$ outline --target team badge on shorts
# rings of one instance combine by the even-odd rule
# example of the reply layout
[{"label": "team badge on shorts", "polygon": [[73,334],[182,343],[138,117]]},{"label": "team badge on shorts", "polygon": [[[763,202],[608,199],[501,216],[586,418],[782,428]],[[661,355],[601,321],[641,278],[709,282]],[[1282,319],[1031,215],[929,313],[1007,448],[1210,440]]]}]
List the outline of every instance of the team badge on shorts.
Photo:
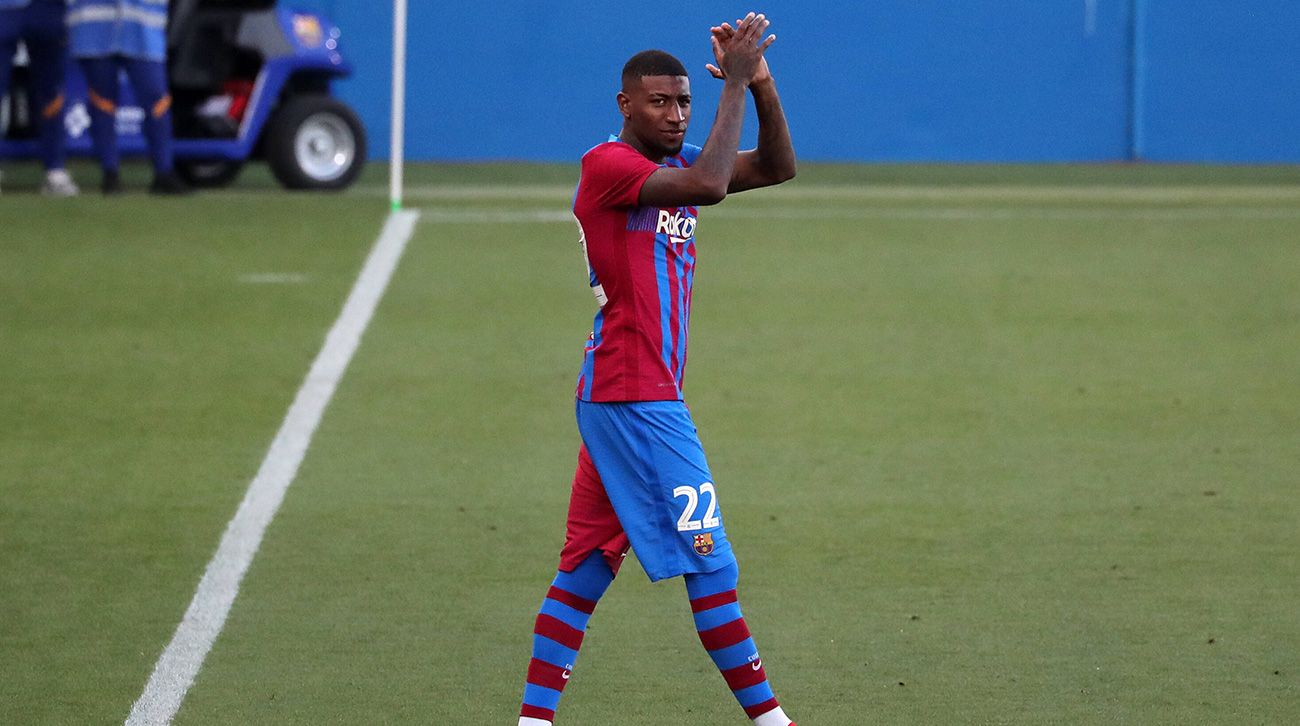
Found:
[{"label": "team badge on shorts", "polygon": [[696,553],[703,556],[711,554],[714,550],[714,543],[712,533],[699,534],[694,536],[693,546]]}]

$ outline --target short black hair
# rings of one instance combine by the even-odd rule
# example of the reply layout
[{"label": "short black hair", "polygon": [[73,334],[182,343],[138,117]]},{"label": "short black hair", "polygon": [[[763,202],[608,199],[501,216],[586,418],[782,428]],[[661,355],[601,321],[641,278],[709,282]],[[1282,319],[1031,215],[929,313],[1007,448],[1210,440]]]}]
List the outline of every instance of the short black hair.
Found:
[{"label": "short black hair", "polygon": [[625,86],[630,80],[638,79],[644,76],[688,76],[686,68],[676,57],[664,51],[651,49],[640,52],[632,56],[625,65],[622,72],[622,81]]}]

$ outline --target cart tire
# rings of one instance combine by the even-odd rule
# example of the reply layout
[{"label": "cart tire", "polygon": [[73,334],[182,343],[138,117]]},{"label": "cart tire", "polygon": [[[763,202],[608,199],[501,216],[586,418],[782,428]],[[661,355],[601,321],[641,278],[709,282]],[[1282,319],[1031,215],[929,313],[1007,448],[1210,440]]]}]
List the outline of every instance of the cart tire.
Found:
[{"label": "cart tire", "polygon": [[219,160],[176,160],[175,167],[177,174],[191,186],[197,188],[215,188],[227,186],[239,176],[243,168],[243,162],[239,161]]},{"label": "cart tire", "polygon": [[366,136],[359,119],[348,106],[330,96],[310,95],[292,98],[285,102],[273,117],[264,138],[266,158],[275,176],[288,189],[336,190],[348,187],[362,171],[366,157]]}]

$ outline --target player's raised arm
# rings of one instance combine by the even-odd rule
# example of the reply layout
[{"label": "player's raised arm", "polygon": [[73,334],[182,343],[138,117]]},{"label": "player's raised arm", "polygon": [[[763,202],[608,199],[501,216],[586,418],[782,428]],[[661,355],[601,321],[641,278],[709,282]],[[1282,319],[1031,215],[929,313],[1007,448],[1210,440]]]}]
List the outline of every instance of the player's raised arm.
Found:
[{"label": "player's raised arm", "polygon": [[[640,189],[638,203],[643,206],[692,206],[716,204],[724,198],[732,182],[744,112],[744,94],[773,38],[759,42],[768,25],[765,16],[749,13],[728,37],[719,40],[724,53],[719,59],[726,77],[715,121],[706,142],[694,163],[686,168],[661,168],[650,175]],[[660,149],[682,141],[690,113],[689,81],[684,77],[649,76],[619,94],[619,106],[626,120],[622,139],[653,158]]]},{"label": "player's raised arm", "polygon": [[[764,55],[748,85],[755,101],[759,125],[758,145],[755,149],[739,152],[727,192],[737,192],[781,183],[794,177],[797,170],[796,159],[787,123],[770,69]],[[713,76],[726,81],[727,75],[722,66],[727,50],[725,42],[737,32],[727,23],[711,28],[713,50],[719,65],[705,66]],[[769,43],[776,39],[772,34]]]}]

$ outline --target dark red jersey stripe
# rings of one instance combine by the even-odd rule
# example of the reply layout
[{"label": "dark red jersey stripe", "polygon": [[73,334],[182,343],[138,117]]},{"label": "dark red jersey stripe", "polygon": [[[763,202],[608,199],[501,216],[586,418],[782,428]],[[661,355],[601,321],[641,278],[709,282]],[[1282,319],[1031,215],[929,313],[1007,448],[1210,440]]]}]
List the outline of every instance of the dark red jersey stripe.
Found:
[{"label": "dark red jersey stripe", "polygon": [[562,691],[568,682],[566,669],[535,658],[530,661],[526,681],[531,684]]},{"label": "dark red jersey stripe", "polygon": [[596,602],[579,596],[556,587],[552,586],[547,593],[546,597],[569,606],[575,609],[588,614],[593,613],[597,603]]},{"label": "dark red jersey stripe", "polygon": [[747,716],[752,720],[780,706],[778,702],[774,697],[762,703],[744,709]]},{"label": "dark red jersey stripe", "polygon": [[762,683],[767,679],[760,660],[751,663],[747,663],[738,667],[722,671],[723,676],[731,690],[735,691]]},{"label": "dark red jersey stripe", "polygon": [[521,716],[526,717],[539,719],[550,722],[555,721],[555,711],[537,707],[526,704],[523,704],[521,710]]},{"label": "dark red jersey stripe", "polygon": [[702,597],[690,601],[693,613],[697,613],[727,604],[733,603],[737,601],[737,595],[735,589],[728,591]]},{"label": "dark red jersey stripe", "polygon": [[740,643],[751,636],[743,617],[717,627],[699,632],[700,639],[707,651],[713,651]]}]

